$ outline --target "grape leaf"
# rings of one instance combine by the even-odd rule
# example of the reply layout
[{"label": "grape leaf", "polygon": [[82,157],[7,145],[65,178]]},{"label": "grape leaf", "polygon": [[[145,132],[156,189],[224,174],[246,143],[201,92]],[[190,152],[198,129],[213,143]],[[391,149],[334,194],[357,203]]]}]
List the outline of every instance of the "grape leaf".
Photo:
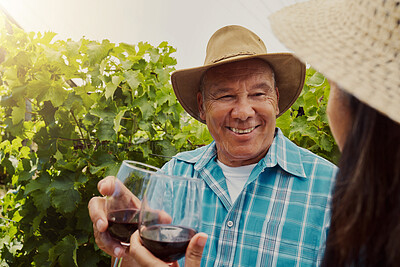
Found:
[{"label": "grape leaf", "polygon": [[124,72],[124,74],[123,74],[128,84],[132,90],[136,89],[142,81],[143,80],[142,76],[139,71],[127,70],[129,71]]},{"label": "grape leaf", "polygon": [[70,267],[74,266],[78,266],[77,263],[76,253],[78,245],[78,244],[74,236],[70,235],[67,235],[59,242],[53,247],[52,247],[49,252],[49,256],[52,260],[53,259],[59,258],[58,262],[60,263],[60,266]]},{"label": "grape leaf", "polygon": [[68,190],[54,190],[51,194],[51,202],[54,207],[58,210],[63,213],[68,213],[73,211],[76,209],[77,205],[81,198],[79,192],[72,188]]}]

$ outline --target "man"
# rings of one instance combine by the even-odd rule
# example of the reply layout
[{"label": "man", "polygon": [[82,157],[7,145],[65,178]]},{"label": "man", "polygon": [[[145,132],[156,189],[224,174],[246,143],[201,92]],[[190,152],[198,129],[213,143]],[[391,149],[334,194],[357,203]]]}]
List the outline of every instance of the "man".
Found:
[{"label": "man", "polygon": [[[175,93],[181,104],[190,115],[206,124],[214,140],[210,145],[191,151],[178,154],[162,168],[166,173],[204,179],[206,185],[203,194],[203,218],[201,230],[209,235],[203,253],[202,266],[311,266],[316,265],[323,245],[329,219],[329,205],[331,188],[336,172],[334,165],[304,149],[298,147],[285,138],[280,130],[275,128],[276,118],[287,110],[295,101],[302,90],[305,74],[305,65],[288,53],[268,54],[262,40],[252,32],[240,26],[227,26],[217,31],[208,42],[205,64],[201,67],[176,71],[171,78]],[[137,259],[142,260],[140,255],[131,248],[131,255]],[[99,217],[90,209],[94,226]]]}]

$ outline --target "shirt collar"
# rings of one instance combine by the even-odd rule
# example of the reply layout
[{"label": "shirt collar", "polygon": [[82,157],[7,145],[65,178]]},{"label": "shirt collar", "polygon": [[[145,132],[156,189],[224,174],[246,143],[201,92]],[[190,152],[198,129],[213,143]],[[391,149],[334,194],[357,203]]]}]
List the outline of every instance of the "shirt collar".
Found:
[{"label": "shirt collar", "polygon": [[303,165],[300,148],[284,136],[282,132],[279,128],[276,128],[276,132],[274,140],[269,149],[267,154],[264,158],[262,163],[266,167],[273,167],[278,165],[284,170],[292,175],[300,177],[307,178]]},{"label": "shirt collar", "polygon": [[[258,165],[262,165],[263,168],[269,167],[270,168],[278,165],[287,172],[295,176],[306,178],[306,176],[301,157],[300,148],[285,137],[280,129],[276,127],[275,132],[275,137],[264,159],[260,161]],[[179,153],[176,157],[180,159],[194,164],[194,169],[198,171],[203,168],[209,161],[214,159],[217,154],[215,142],[215,141],[206,146],[200,148],[201,152],[197,151],[196,155],[193,157],[190,156],[190,152],[184,156]]]}]

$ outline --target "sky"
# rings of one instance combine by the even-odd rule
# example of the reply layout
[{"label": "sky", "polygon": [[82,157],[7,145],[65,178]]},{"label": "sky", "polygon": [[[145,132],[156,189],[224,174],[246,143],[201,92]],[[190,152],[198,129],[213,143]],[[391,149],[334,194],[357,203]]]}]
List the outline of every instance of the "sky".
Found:
[{"label": "sky", "polygon": [[25,31],[52,31],[58,34],[56,38],[65,40],[69,38],[77,40],[83,37],[99,41],[106,39],[116,43],[124,42],[131,44],[135,44],[141,41],[146,41],[155,46],[165,40],[178,50],[174,55],[178,60],[177,69],[201,66],[204,62],[206,45],[212,34],[221,27],[234,24],[243,26],[253,31],[263,39],[269,52],[289,52],[273,35],[268,20],[268,15],[286,6],[304,0],[205,0],[199,1],[185,0],[69,0],[0,0],[0,4],[17,22]]}]

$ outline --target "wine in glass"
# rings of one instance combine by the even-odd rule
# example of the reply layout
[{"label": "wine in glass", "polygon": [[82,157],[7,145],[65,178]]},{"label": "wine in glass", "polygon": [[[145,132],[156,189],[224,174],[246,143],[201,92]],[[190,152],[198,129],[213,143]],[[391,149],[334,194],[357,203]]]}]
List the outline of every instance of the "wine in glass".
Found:
[{"label": "wine in glass", "polygon": [[170,263],[178,260],[184,256],[190,240],[199,230],[201,222],[203,180],[194,178],[189,178],[177,176],[172,176],[160,173],[154,173],[151,177],[142,201],[139,219],[139,233],[143,244],[153,255],[166,262]]},{"label": "wine in glass", "polygon": [[[109,232],[110,236],[117,240],[124,246],[129,246],[130,237],[138,228],[139,211],[144,192],[151,176],[156,172],[161,172],[160,169],[150,165],[134,161],[124,160],[121,165],[115,180],[115,188],[113,194],[106,199],[106,203],[108,226],[107,232]],[[117,266],[121,265],[122,258],[116,261]]]}]

